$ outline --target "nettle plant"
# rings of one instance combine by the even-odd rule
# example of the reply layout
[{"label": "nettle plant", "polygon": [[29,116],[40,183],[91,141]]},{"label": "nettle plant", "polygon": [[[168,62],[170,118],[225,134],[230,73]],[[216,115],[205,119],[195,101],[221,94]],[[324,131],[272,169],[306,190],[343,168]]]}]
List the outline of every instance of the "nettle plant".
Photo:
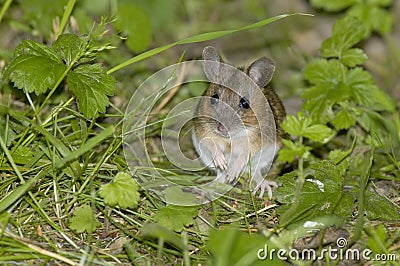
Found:
[{"label": "nettle plant", "polygon": [[[363,68],[362,64],[367,60],[367,56],[363,50],[355,46],[369,36],[370,32],[358,18],[347,16],[334,24],[332,36],[323,42],[321,49],[322,57],[312,60],[304,69],[304,76],[309,85],[301,95],[304,100],[302,111],[295,116],[288,115],[281,127],[293,138],[283,140],[284,147],[279,152],[278,161],[292,163],[297,161],[297,169],[285,175],[280,179],[283,185],[276,192],[277,200],[282,203],[279,210],[282,215],[282,225],[324,215],[337,215],[347,219],[351,218],[355,200],[365,203],[365,209],[369,216],[384,219],[400,219],[398,207],[383,196],[366,190],[370,176],[375,154],[375,148],[386,148],[393,144],[389,142],[398,137],[396,129],[388,116],[395,113],[395,104],[375,83],[370,73]],[[343,190],[347,185],[355,185],[352,190]],[[318,149],[323,149],[325,156],[318,156]],[[364,205],[357,207],[363,212]]]},{"label": "nettle plant", "polygon": [[99,113],[105,113],[106,108],[109,104],[109,96],[113,95],[116,87],[116,82],[115,78],[107,74],[106,70],[101,64],[93,62],[99,52],[105,50],[114,48],[106,44],[100,46],[97,41],[105,34],[101,30],[104,25],[102,22],[98,28],[85,37],[81,37],[74,34],[63,34],[58,37],[50,47],[38,42],[30,40],[23,41],[16,47],[13,58],[6,69],[3,74],[3,79],[12,81],[18,89],[24,90],[28,98],[30,93],[34,93],[37,95],[47,95],[41,106],[43,108],[61,83],[65,82],[67,86],[73,93],[77,100],[80,112],[87,118],[90,119],[97,117]]}]

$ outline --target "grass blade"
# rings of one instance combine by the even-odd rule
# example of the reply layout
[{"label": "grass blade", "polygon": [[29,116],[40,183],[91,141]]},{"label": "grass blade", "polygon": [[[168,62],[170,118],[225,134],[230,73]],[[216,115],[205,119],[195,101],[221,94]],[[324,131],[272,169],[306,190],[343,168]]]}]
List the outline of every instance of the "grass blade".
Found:
[{"label": "grass blade", "polygon": [[60,26],[56,35],[56,40],[61,35],[67,23],[70,16],[75,5],[76,0],[69,0],[67,4],[60,23]]},{"label": "grass blade", "polygon": [[30,179],[26,182],[21,185],[15,190],[12,193],[0,200],[0,214],[4,211],[9,207],[15,202],[23,196],[26,192],[30,190],[30,189],[42,175],[38,173],[34,178]]},{"label": "grass blade", "polygon": [[0,23],[2,19],[4,16],[4,15],[11,4],[12,2],[12,0],[7,0],[3,5],[0,11]]},{"label": "grass blade", "polygon": [[90,139],[79,149],[75,150],[64,155],[64,158],[61,160],[56,162],[55,165],[56,168],[59,168],[63,166],[67,163],[77,158],[83,154],[91,150],[105,139],[110,136],[114,133],[114,128],[115,127],[111,126],[101,132],[101,133]]},{"label": "grass blade", "polygon": [[119,70],[127,66],[150,57],[166,50],[177,45],[183,44],[187,44],[201,42],[215,39],[231,34],[247,30],[261,27],[276,21],[280,19],[295,15],[303,15],[312,16],[311,14],[296,13],[292,14],[285,14],[279,15],[266,19],[257,22],[237,29],[228,30],[211,32],[200,34],[190,37],[184,39],[161,47],[158,47],[140,54],[114,67],[107,72],[108,75]]}]

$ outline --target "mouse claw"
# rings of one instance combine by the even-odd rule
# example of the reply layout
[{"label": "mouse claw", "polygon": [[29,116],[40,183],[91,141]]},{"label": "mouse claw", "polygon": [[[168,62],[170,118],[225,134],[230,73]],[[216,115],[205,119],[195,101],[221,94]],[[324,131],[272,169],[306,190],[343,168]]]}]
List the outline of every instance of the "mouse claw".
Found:
[{"label": "mouse claw", "polygon": [[243,169],[236,166],[237,167],[233,166],[227,170],[227,178],[228,182],[232,182],[241,175]]},{"label": "mouse claw", "polygon": [[215,152],[213,160],[216,167],[220,168],[222,170],[226,170],[227,166],[227,162],[225,157],[223,153],[218,149]]},{"label": "mouse claw", "polygon": [[256,195],[257,191],[260,190],[259,198],[262,198],[265,192],[265,190],[267,190],[267,194],[269,199],[271,200],[272,198],[272,187],[277,188],[278,186],[278,184],[274,181],[272,181],[262,180],[255,188],[253,192],[253,195]]}]

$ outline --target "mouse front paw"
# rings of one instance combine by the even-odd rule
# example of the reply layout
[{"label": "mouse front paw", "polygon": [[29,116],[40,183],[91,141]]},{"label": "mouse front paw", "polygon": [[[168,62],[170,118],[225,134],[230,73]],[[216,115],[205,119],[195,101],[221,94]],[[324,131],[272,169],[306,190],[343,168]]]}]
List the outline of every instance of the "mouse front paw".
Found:
[{"label": "mouse front paw", "polygon": [[227,180],[228,182],[232,182],[240,176],[243,170],[243,166],[239,164],[233,164],[226,170]]},{"label": "mouse front paw", "polygon": [[260,190],[259,198],[262,198],[264,194],[265,190],[267,190],[267,194],[269,199],[272,199],[272,187],[277,189],[278,185],[275,181],[262,180],[260,183],[258,183],[253,192],[253,195],[256,195],[257,191]]},{"label": "mouse front paw", "polygon": [[225,170],[227,167],[227,162],[225,157],[221,150],[217,149],[214,153],[213,160],[214,164],[216,167],[222,169],[220,170]]}]

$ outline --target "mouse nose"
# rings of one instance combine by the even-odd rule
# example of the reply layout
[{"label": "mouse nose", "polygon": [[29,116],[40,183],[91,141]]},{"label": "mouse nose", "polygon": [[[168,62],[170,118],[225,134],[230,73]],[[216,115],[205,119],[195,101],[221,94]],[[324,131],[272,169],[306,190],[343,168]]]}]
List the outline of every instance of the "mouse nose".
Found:
[{"label": "mouse nose", "polygon": [[217,127],[219,132],[220,132],[225,135],[228,133],[228,129],[222,124],[218,122],[218,127]]}]

